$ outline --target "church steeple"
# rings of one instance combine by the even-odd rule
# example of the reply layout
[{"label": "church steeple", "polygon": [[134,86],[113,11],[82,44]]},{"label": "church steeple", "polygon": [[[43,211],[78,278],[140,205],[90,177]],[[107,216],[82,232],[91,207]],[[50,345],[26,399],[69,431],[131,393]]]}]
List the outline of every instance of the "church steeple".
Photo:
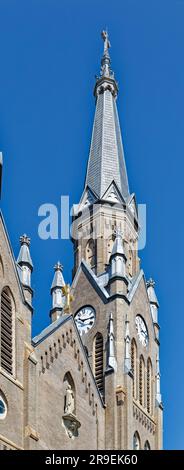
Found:
[{"label": "church steeple", "polygon": [[102,36],[104,43],[104,47],[101,62],[100,76],[96,80],[94,91],[96,99],[96,107],[85,185],[84,191],[78,206],[74,206],[73,211],[73,219],[75,222],[72,235],[74,244],[74,252],[75,258],[73,274],[74,276],[82,260],[85,259],[88,264],[97,275],[99,275],[106,271],[109,264],[112,247],[114,229],[117,228],[122,232],[122,237],[127,263],[124,262],[124,257],[122,266],[127,275],[129,269],[131,278],[135,275],[139,267],[137,252],[138,226],[137,215],[137,208],[134,194],[130,195],[120,127],[116,104],[116,100],[118,92],[117,82],[111,69],[111,61],[109,53],[110,44],[107,31],[103,31]]},{"label": "church steeple", "polygon": [[116,99],[118,91],[118,86],[111,68],[111,62],[109,52],[110,44],[107,31],[103,31],[102,36],[104,43],[104,49],[101,61],[101,66],[100,77],[97,77],[94,92],[96,99],[96,107],[89,158],[85,187],[89,187],[98,198],[102,199],[109,186],[114,182],[125,200],[129,194],[129,189],[124,154],[119,121],[116,103]]}]

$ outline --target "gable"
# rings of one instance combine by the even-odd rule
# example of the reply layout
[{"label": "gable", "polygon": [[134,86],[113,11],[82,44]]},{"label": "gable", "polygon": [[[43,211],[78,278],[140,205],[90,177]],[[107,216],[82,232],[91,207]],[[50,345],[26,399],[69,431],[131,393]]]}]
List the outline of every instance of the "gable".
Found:
[{"label": "gable", "polygon": [[126,202],[125,201],[122,196],[115,182],[113,181],[102,197],[103,200],[109,202],[109,203],[113,203],[117,204],[117,203],[121,204]]},{"label": "gable", "polygon": [[127,201],[127,205],[134,217],[136,218],[138,217],[138,213],[136,199],[134,192],[128,199]]},{"label": "gable", "polygon": [[139,315],[143,317],[147,325],[149,331],[154,339],[155,339],[155,335],[154,328],[151,311],[150,304],[147,291],[146,283],[143,271],[141,269],[141,271],[133,287],[131,292],[129,293],[130,309],[134,314],[134,316]]},{"label": "gable", "polygon": [[87,187],[84,192],[80,201],[79,206],[79,210],[81,210],[85,208],[86,206],[90,206],[90,205],[94,204],[94,203],[97,199],[97,197],[93,191],[88,187]]},{"label": "gable", "polygon": [[[84,260],[82,260],[73,280],[72,286],[72,290],[74,294],[75,300],[74,298],[74,302],[77,297],[80,299],[83,299],[85,290],[83,289],[87,289],[87,294],[89,298],[89,291],[93,297],[94,295],[101,298],[102,302],[104,303],[108,302],[109,296],[109,295],[106,289],[102,286],[100,281]],[[73,306],[75,302],[72,303],[72,308],[74,307]]]},{"label": "gable", "polygon": [[[74,386],[75,394],[74,398],[75,404],[75,409],[74,414],[80,425],[78,437],[78,441],[80,448],[87,447],[88,444],[86,434],[86,422],[91,428],[91,433],[93,446],[95,445],[96,433],[96,408],[101,418],[101,432],[103,436],[103,428],[104,404],[99,392],[79,334],[72,315],[64,315],[59,320],[46,328],[38,337],[33,339],[34,348],[34,352],[37,362],[37,391],[38,427],[38,431],[41,437],[39,443],[39,448],[45,447],[45,441],[50,448],[67,448],[71,445],[71,441],[68,437],[64,419],[66,411],[65,406],[66,406],[65,395],[66,391],[65,384],[65,378],[69,375]],[[47,426],[44,425],[46,420]]]}]

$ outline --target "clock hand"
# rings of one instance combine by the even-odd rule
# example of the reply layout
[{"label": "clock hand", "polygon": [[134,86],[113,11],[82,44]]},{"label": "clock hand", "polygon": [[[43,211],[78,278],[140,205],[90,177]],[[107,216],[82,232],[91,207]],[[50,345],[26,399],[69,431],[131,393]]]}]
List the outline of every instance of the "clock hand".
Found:
[{"label": "clock hand", "polygon": [[77,322],[81,324],[83,327],[84,323],[84,320],[78,319],[77,318]]},{"label": "clock hand", "polygon": [[92,322],[90,318],[85,320],[85,324],[92,324]]}]

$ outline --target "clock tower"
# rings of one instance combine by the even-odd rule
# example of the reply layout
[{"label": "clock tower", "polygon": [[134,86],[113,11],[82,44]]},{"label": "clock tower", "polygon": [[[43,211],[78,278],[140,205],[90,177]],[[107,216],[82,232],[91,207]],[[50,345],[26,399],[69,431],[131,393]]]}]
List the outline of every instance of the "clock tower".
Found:
[{"label": "clock tower", "polygon": [[107,31],[103,31],[102,36],[104,44],[100,75],[96,80],[94,91],[96,106],[89,157],[84,190],[79,204],[73,208],[73,228],[72,237],[74,249],[74,262],[72,290],[74,297],[72,304],[72,312],[81,336],[96,383],[104,402],[105,410],[105,441],[107,449],[162,449],[162,402],[160,390],[158,304],[153,280],[146,281],[144,273],[139,264],[138,249],[139,225],[136,199],[134,193],[130,193],[119,121],[116,102],[118,93],[118,86],[111,68],[111,61],[109,53],[110,44]]}]

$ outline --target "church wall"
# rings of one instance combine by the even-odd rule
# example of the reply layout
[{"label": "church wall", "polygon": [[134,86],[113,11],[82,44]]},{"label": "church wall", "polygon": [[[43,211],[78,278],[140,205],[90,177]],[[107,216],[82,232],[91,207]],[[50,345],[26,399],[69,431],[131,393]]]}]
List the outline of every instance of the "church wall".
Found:
[{"label": "church wall", "polygon": [[[0,367],[0,388],[6,399],[8,410],[5,419],[0,420],[0,436],[5,436],[6,443],[1,445],[5,445],[9,448],[23,448],[23,438],[24,402],[23,397],[24,375],[23,367],[24,361],[24,357],[25,343],[30,344],[31,330],[31,313],[30,311],[23,302],[23,297],[21,293],[11,252],[4,230],[1,218],[0,219],[0,253],[1,259],[0,282],[0,294],[5,286],[9,288],[12,305],[13,319],[13,375],[8,373]],[[1,438],[4,443],[3,437]]]},{"label": "church wall", "polygon": [[[37,443],[37,448],[62,449],[90,449],[104,448],[104,410],[93,380],[89,370],[89,366],[86,360],[75,332],[66,324],[59,330],[46,339],[41,344],[36,347],[36,354],[38,361],[38,382],[37,386],[38,392],[38,432],[40,437]],[[64,392],[63,379],[69,370],[75,385],[76,401],[76,417],[81,424],[78,437],[72,438],[68,437],[67,433],[63,425],[64,405]],[[44,357],[43,361],[39,358]],[[60,343],[57,342],[60,338]]]},{"label": "church wall", "polygon": [[16,383],[16,381],[12,379],[3,373],[0,373],[0,389],[5,397],[8,408],[7,414],[5,419],[0,421],[0,441],[2,441],[2,445],[7,445],[7,441],[9,441],[8,446],[12,447],[23,448],[23,389],[21,384]]},{"label": "church wall", "polygon": [[[153,324],[150,311],[150,307],[144,282],[142,278],[133,298],[129,308],[130,330],[130,338],[135,338],[137,346],[137,398],[133,400],[133,409],[132,432],[132,443],[133,441],[133,435],[135,431],[139,432],[142,448],[146,440],[148,440],[153,450],[156,444],[157,422],[155,404],[155,386],[156,364],[156,357],[158,350],[158,346],[155,340]],[[137,332],[135,326],[135,318],[137,314],[142,315],[147,325],[149,337],[149,343],[147,348],[144,348],[140,343],[137,336]],[[151,360],[153,369],[152,394],[153,413],[147,413],[146,402],[146,389],[147,367],[147,362],[148,356]],[[139,369],[139,361],[140,355],[143,355],[145,363],[145,405],[141,406],[139,402],[139,383],[138,379]]]}]

